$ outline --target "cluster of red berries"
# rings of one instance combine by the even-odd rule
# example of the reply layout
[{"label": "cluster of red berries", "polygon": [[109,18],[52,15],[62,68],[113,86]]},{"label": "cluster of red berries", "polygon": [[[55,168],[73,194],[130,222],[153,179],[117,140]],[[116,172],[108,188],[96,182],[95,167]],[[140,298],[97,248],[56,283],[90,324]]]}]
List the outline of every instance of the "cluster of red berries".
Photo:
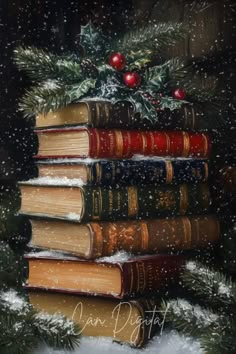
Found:
[{"label": "cluster of red berries", "polygon": [[[135,88],[139,86],[141,83],[141,77],[138,72],[133,71],[131,72],[125,72],[123,75],[123,80],[126,85],[131,88]],[[125,68],[126,62],[125,56],[121,53],[118,53],[120,52],[112,54],[109,58],[109,65],[110,65],[115,69],[119,71],[123,70]]]},{"label": "cluster of red berries", "polygon": [[[126,59],[124,55],[121,53],[117,52],[112,54],[111,54],[109,58],[109,65],[110,65],[115,69],[119,71],[121,71],[125,69],[126,63]],[[141,83],[141,78],[140,74],[134,71],[129,71],[131,72],[125,72],[123,75],[123,80],[126,85],[131,88],[137,88]],[[175,99],[184,100],[186,96],[186,94],[184,90],[180,88],[176,88],[173,92],[173,96]],[[162,94],[160,92],[157,99],[148,93],[145,93],[146,97],[152,104],[156,105],[160,105],[161,101]]]}]

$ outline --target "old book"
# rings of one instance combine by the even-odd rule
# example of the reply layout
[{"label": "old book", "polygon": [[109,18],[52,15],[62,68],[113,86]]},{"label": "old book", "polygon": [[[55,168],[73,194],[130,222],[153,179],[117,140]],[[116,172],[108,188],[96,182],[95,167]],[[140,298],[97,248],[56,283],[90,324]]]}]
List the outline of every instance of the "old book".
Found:
[{"label": "old book", "polygon": [[206,212],[209,208],[211,202],[209,190],[207,184],[201,183],[193,185],[182,184],[173,186],[154,186],[150,185],[144,186],[124,186],[119,188],[80,186],[77,184],[68,185],[68,181],[63,185],[63,179],[60,185],[40,185],[41,181],[36,179],[27,182],[21,183],[19,187],[21,192],[21,204],[20,213],[24,214],[74,220],[79,221],[115,220],[129,218],[149,218],[156,217],[160,215],[184,215],[191,212],[198,213]]},{"label": "old book", "polygon": [[65,157],[69,158],[77,157],[108,158],[120,159],[125,158],[130,158],[135,155],[140,154],[146,156],[161,156],[184,157],[189,157],[208,158],[210,151],[210,139],[209,135],[202,133],[194,133],[183,131],[154,131],[116,130],[74,127],[74,128],[36,130],[38,141],[38,150],[35,158],[52,158]]},{"label": "old book", "polygon": [[71,319],[80,326],[81,332],[83,336],[100,336],[113,338],[116,341],[138,347],[142,347],[155,333],[161,330],[164,324],[163,319],[159,311],[160,299],[146,299],[144,298],[126,301],[122,301],[115,299],[108,298],[80,296],[76,295],[37,291],[29,291],[29,300],[36,310],[46,312],[52,314],[59,313]]},{"label": "old book", "polygon": [[52,254],[49,252],[38,252],[29,254],[25,256],[29,263],[29,274],[26,287],[36,289],[46,289],[54,291],[71,292],[78,294],[83,294],[99,296],[119,298],[132,297],[139,295],[157,293],[161,290],[165,289],[178,282],[178,277],[184,258],[178,255],[151,255],[131,257],[115,256],[95,261],[90,261],[77,258],[56,253]]},{"label": "old book", "polygon": [[37,219],[30,219],[31,233],[30,247],[61,251],[87,259],[110,256],[121,250],[135,254],[148,254],[159,253],[165,251],[170,251],[185,250],[199,248],[204,248],[217,242],[220,236],[220,226],[217,217],[210,215],[205,216],[177,217],[173,218],[127,221],[105,222],[93,222],[85,224],[80,224],[66,221]]},{"label": "old book", "polygon": [[84,184],[105,186],[114,185],[129,185],[152,184],[154,183],[163,184],[195,183],[208,181],[209,167],[207,160],[189,159],[149,159],[127,160],[105,160],[93,161],[86,159],[46,160],[41,160],[37,162],[37,177],[41,178],[50,177],[56,178],[81,179]]},{"label": "old book", "polygon": [[182,108],[171,111],[170,109],[165,109],[158,111],[155,123],[142,116],[139,112],[135,112],[134,107],[132,104],[126,101],[112,103],[108,101],[103,101],[88,100],[69,105],[57,111],[49,113],[45,115],[41,114],[36,117],[35,126],[41,128],[46,127],[76,125],[82,124],[97,128],[111,128],[134,129],[178,129],[182,129],[199,130],[207,128],[207,119],[204,119],[204,115],[193,107],[185,104]]}]

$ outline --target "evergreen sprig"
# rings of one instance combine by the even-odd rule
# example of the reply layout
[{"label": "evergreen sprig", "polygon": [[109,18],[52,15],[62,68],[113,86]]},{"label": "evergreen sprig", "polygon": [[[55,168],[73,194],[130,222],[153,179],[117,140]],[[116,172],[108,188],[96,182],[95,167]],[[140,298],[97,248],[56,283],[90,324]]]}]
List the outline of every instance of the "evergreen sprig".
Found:
[{"label": "evergreen sprig", "polygon": [[81,68],[80,63],[67,57],[59,56],[42,49],[37,48],[33,46],[31,47],[25,47],[19,46],[15,51],[15,62],[19,69],[25,71],[26,73],[33,81],[40,82],[47,80],[58,80],[66,84],[71,84],[79,81],[83,79],[83,76]]},{"label": "evergreen sprig", "polygon": [[219,310],[221,309],[230,313],[234,312],[236,315],[236,284],[230,277],[226,277],[222,272],[215,270],[209,268],[202,264],[194,261],[190,261],[186,263],[184,271],[181,276],[184,286],[190,291],[200,298],[202,297],[204,299],[204,303]]},{"label": "evergreen sprig", "polygon": [[[210,354],[220,354],[225,353],[227,354],[236,352],[236,341],[235,337],[236,323],[235,317],[236,311],[236,282],[226,276],[220,272],[212,269],[198,262],[192,261],[188,261],[185,266],[181,275],[181,280],[183,285],[188,292],[185,299],[177,299],[162,303],[161,312],[165,314],[165,321],[171,324],[176,329],[188,336],[196,337],[200,342],[202,347]],[[192,303],[192,295],[194,295],[195,302],[199,302],[201,306]],[[191,300],[188,300],[188,295]]]},{"label": "evergreen sprig", "polygon": [[46,114],[50,111],[54,111],[58,109],[66,106],[73,102],[76,102],[89,92],[89,90],[95,87],[96,80],[91,78],[79,82],[73,85],[67,85],[67,86],[56,81],[45,82],[40,85],[32,87],[30,90],[27,90],[20,103],[19,107],[24,113],[24,115],[30,117],[40,113]]},{"label": "evergreen sprig", "polygon": [[30,304],[21,296],[19,296],[15,290],[9,290],[4,292],[0,293],[0,346],[1,350],[0,353],[16,354],[31,353],[32,351],[40,342],[45,343],[54,348],[62,348],[71,350],[79,345],[80,337],[80,328],[70,320],[59,314],[50,315],[42,312],[36,312]]},{"label": "evergreen sprig", "polygon": [[161,47],[175,44],[179,40],[185,36],[186,30],[182,24],[182,23],[169,22],[169,23],[150,24],[136,29],[128,32],[121,38],[116,39],[111,45],[110,49],[116,51],[118,50],[125,54],[129,55],[129,51],[134,51],[146,50],[148,51],[161,48]]}]

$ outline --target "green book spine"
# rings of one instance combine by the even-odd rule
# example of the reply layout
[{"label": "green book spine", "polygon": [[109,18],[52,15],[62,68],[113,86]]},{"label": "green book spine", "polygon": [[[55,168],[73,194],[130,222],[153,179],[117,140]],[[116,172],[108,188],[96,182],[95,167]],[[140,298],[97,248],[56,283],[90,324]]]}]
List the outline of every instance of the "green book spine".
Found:
[{"label": "green book spine", "polygon": [[120,187],[115,189],[95,187],[83,187],[84,204],[82,220],[114,220],[128,218],[148,218],[165,215],[180,215],[201,213],[209,210],[210,204],[210,198],[209,189],[207,184],[190,185],[184,184],[176,186],[136,186]]}]

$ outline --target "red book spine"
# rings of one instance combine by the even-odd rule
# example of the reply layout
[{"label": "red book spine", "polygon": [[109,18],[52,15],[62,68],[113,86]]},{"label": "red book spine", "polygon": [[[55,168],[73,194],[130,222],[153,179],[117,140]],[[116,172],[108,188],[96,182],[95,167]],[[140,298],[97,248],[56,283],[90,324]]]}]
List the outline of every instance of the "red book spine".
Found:
[{"label": "red book spine", "polygon": [[90,137],[90,156],[93,158],[129,158],[136,154],[151,156],[195,157],[201,157],[208,158],[210,151],[210,140],[208,135],[201,133],[192,133],[180,131],[161,132],[157,131],[132,131],[91,129],[87,129]]}]

